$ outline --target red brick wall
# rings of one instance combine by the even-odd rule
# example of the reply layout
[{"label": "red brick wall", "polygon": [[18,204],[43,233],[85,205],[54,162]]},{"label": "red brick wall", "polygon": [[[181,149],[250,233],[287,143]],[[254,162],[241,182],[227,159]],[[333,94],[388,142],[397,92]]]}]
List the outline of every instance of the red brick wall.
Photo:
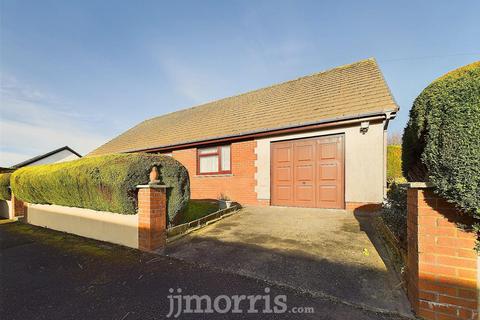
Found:
[{"label": "red brick wall", "polygon": [[477,309],[477,256],[473,249],[476,238],[476,234],[458,229],[455,222],[468,222],[462,217],[463,221],[459,221],[459,214],[453,206],[434,194],[432,189],[409,188],[408,193],[408,214],[407,229],[408,235],[407,288],[409,299],[417,315],[427,319],[477,319],[478,314]]},{"label": "red brick wall", "polygon": [[255,165],[256,156],[254,150],[257,143],[253,140],[231,144],[231,160],[232,174],[228,175],[214,175],[210,176],[204,175],[197,175],[197,169],[196,148],[173,151],[172,156],[184,165],[189,170],[191,189],[191,199],[217,199],[222,192],[233,200],[244,205],[268,205],[267,203],[258,201],[255,189],[256,182],[255,177],[256,170]]},{"label": "red brick wall", "polygon": [[17,198],[16,198],[14,194],[12,194],[11,199],[12,208],[13,212],[13,217],[19,217],[24,216],[26,219],[27,211],[27,207],[25,203]]},{"label": "red brick wall", "polygon": [[166,217],[167,213],[166,204],[166,188],[143,187],[138,190],[138,246],[140,250],[149,251],[153,251],[162,248],[166,245]]}]

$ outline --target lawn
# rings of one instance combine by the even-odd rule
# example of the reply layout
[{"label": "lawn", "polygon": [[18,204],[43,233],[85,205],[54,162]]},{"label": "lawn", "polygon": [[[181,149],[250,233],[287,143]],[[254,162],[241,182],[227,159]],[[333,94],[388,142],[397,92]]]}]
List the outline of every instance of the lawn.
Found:
[{"label": "lawn", "polygon": [[179,219],[175,225],[178,225],[192,221],[203,217],[211,213],[215,212],[219,210],[219,203],[215,200],[190,200],[188,206],[184,211],[179,214]]}]

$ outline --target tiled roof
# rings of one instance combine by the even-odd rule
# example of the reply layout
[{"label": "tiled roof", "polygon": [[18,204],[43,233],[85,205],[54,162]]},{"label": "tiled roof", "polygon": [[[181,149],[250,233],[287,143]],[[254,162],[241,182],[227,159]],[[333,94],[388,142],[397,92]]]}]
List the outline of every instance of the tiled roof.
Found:
[{"label": "tiled roof", "polygon": [[81,155],[72,149],[68,146],[65,146],[51,151],[47,153],[40,155],[34,157],[17,164],[12,166],[12,168],[17,169],[38,161],[48,157],[52,155],[63,151],[66,150],[74,154],[80,158],[82,157]]},{"label": "tiled roof", "polygon": [[297,79],[227,98],[146,120],[91,152],[90,155],[133,151],[164,147],[219,138],[237,136],[250,133],[262,132],[343,118],[347,118],[390,111],[397,111],[397,106],[378,66],[374,59],[369,59],[339,67]]}]

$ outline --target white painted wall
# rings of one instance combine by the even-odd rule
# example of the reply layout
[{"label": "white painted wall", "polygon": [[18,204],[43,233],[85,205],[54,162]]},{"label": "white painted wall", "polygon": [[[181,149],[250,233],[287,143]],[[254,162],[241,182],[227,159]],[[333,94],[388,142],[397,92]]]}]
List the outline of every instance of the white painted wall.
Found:
[{"label": "white painted wall", "polygon": [[27,166],[55,163],[68,161],[79,159],[80,157],[68,150],[63,150],[61,151],[56,153],[32,163],[27,165]]},{"label": "white painted wall", "polygon": [[115,213],[79,208],[51,205],[28,204],[28,209],[27,217],[28,223],[35,225],[99,240],[118,244],[134,248],[138,248],[138,215],[124,215]]},{"label": "white painted wall", "polygon": [[7,200],[0,200],[0,217],[6,218],[9,219],[13,219],[13,211],[11,201]]},{"label": "white painted wall", "polygon": [[257,170],[256,177],[257,183],[256,190],[258,200],[270,200],[270,146],[271,142],[284,140],[304,138],[336,134],[344,134],[345,138],[345,202],[356,202],[379,203],[383,201],[384,191],[384,186],[386,185],[385,170],[386,160],[384,122],[378,122],[374,123],[370,122],[369,131],[365,134],[360,133],[360,123],[340,128],[328,129],[305,133],[286,135],[278,137],[258,139],[255,151],[257,158],[255,162]]}]

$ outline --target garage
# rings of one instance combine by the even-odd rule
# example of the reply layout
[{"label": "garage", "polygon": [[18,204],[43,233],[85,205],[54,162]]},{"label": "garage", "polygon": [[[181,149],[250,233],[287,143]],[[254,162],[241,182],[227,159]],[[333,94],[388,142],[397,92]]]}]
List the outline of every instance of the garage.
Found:
[{"label": "garage", "polygon": [[303,139],[274,142],[271,145],[271,205],[320,208],[345,208],[344,191],[344,135],[334,135]]},{"label": "garage", "polygon": [[186,167],[190,177],[190,195],[192,199],[214,199],[225,197],[245,206],[269,206],[335,208],[368,211],[380,209],[386,190],[386,140],[388,124],[396,115],[398,107],[390,92],[379,67],[372,58],[355,63],[263,88],[153,118],[141,123],[91,152],[88,156],[116,153],[147,152],[168,155]]}]

